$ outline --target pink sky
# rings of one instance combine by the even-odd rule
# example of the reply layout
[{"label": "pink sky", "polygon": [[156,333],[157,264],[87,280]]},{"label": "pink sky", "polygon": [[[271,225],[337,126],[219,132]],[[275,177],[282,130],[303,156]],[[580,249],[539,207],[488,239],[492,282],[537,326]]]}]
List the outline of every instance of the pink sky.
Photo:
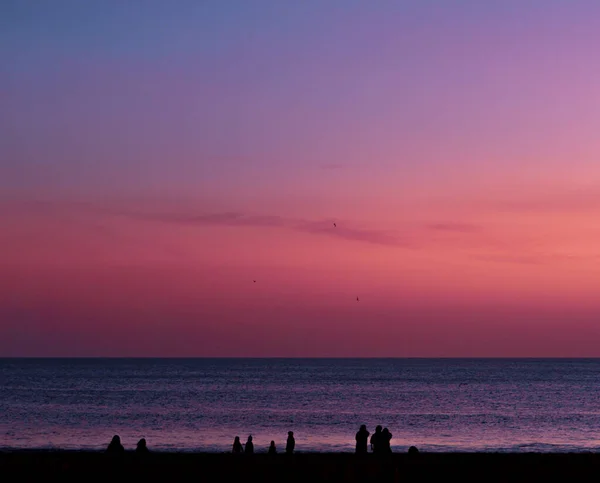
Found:
[{"label": "pink sky", "polygon": [[153,1],[140,18],[110,2],[76,6],[26,8],[15,3],[9,10],[11,28],[0,33],[2,63],[0,140],[0,356],[528,356],[600,356],[600,145],[597,130],[600,120],[599,68],[595,47],[600,44],[600,10],[593,2],[504,2],[500,5],[425,8],[419,1],[376,6],[333,1],[325,8],[315,1],[287,9],[276,3],[225,5],[184,2],[165,13],[166,5]]}]

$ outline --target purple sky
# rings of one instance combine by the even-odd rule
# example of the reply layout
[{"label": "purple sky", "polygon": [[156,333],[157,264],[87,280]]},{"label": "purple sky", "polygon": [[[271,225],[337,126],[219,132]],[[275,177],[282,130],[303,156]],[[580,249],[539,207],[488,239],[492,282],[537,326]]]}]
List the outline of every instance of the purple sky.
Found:
[{"label": "purple sky", "polygon": [[[593,1],[281,1],[4,1],[0,3],[0,290],[0,355],[450,355],[591,355],[600,356],[597,291],[600,274],[600,147],[597,130],[600,120],[600,62],[600,3]],[[403,344],[393,344],[385,334],[394,334]]]}]

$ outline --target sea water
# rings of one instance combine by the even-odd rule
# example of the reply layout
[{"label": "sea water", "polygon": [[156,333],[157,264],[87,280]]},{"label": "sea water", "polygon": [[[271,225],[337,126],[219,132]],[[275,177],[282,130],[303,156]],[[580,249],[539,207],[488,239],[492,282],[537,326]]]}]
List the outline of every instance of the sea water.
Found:
[{"label": "sea water", "polygon": [[0,359],[0,448],[104,449],[114,434],[119,434],[126,448],[133,448],[140,437],[145,437],[151,450],[229,452],[235,435],[244,442],[252,434],[256,452],[266,451],[272,439],[282,452],[288,431],[294,431],[297,451],[334,452],[354,451],[356,430],[364,423],[372,433],[378,424],[392,432],[392,450],[405,452],[411,444],[425,451],[543,452],[594,451],[600,447],[600,359]]}]

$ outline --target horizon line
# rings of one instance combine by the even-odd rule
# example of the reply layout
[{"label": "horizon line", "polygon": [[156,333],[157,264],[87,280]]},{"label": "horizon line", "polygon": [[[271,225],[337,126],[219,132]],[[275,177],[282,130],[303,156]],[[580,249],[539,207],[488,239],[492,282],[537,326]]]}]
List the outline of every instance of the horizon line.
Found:
[{"label": "horizon line", "polygon": [[463,360],[467,359],[488,360],[565,360],[600,359],[600,356],[319,356],[315,357],[307,356],[0,356],[0,360],[22,360],[26,359],[31,360],[51,359],[56,360],[74,359],[87,360],[109,359],[118,360],[141,360],[148,359],[181,360],[199,359],[244,360],[252,359],[257,360],[352,360],[360,359],[363,360],[429,360],[433,359],[442,360]]}]

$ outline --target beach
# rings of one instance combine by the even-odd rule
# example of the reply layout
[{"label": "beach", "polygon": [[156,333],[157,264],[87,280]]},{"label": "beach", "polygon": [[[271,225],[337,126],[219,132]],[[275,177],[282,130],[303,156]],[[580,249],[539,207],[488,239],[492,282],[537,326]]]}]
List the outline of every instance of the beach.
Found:
[{"label": "beach", "polygon": [[116,458],[101,452],[20,450],[0,453],[0,473],[5,481],[33,481],[65,479],[83,481],[93,479],[98,481],[124,478],[130,481],[250,481],[276,482],[285,481],[300,482],[333,481],[337,482],[394,481],[471,481],[501,482],[528,481],[597,481],[600,476],[600,454],[592,453],[551,454],[529,453],[511,454],[489,453],[420,453],[414,456],[404,453],[381,457],[370,454],[361,457],[351,453],[300,453],[291,455],[279,454],[273,456],[257,454],[251,456],[216,453],[153,452],[145,456],[130,452]]}]

